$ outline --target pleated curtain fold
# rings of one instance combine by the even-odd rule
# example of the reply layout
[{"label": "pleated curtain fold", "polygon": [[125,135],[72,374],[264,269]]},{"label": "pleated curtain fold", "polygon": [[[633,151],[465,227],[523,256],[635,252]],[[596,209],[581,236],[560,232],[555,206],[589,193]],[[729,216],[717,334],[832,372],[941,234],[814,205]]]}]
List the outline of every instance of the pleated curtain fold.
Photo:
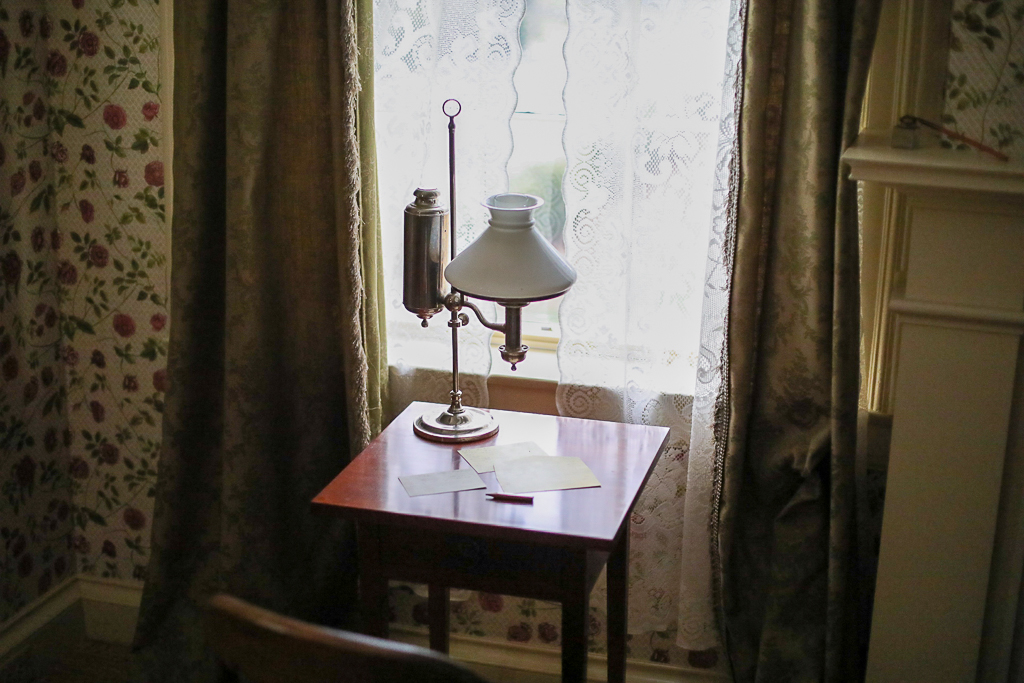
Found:
[{"label": "pleated curtain fold", "polygon": [[373,136],[371,3],[367,0],[322,0],[306,3],[209,0],[175,2],[174,179],[172,311],[163,451],[157,484],[152,553],[135,643],[148,681],[212,681],[213,667],[203,641],[200,612],[209,596],[222,590],[281,612],[327,624],[343,623],[354,595],[356,568],[351,526],[311,514],[310,501],[381,428],[386,375]]},{"label": "pleated curtain fold", "polygon": [[724,446],[716,471],[713,553],[721,570],[718,584],[727,649],[735,681],[856,681],[863,676],[863,624],[859,624],[854,465],[859,379],[859,241],[855,186],[839,156],[855,140],[880,4],[879,0],[750,0],[745,3],[745,25],[738,130],[739,134],[735,232],[731,243],[732,285],[727,324],[727,400],[716,424],[716,437]]}]

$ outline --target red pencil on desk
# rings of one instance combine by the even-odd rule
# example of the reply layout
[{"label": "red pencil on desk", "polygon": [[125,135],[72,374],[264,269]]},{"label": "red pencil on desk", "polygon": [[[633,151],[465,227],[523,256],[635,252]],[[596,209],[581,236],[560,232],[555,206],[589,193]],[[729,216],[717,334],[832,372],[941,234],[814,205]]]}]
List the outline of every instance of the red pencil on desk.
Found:
[{"label": "red pencil on desk", "polygon": [[486,493],[487,497],[492,500],[500,502],[507,502],[527,504],[533,504],[533,496],[499,493]]}]

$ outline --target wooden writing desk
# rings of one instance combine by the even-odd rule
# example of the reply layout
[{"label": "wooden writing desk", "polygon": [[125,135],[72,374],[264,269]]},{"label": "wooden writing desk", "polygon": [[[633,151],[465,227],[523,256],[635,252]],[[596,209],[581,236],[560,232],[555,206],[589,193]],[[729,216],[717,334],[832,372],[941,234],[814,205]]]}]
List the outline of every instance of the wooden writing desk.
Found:
[{"label": "wooden writing desk", "polygon": [[[428,608],[431,649],[448,652],[450,586],[562,602],[562,681],[580,683],[586,679],[589,594],[603,566],[608,565],[608,681],[623,682],[625,673],[629,516],[666,443],[669,429],[494,410],[501,429],[495,437],[471,444],[447,445],[425,441],[414,435],[411,423],[432,404],[413,403],[393,422],[314,499],[313,507],[357,522],[360,563],[360,598],[369,634],[386,638],[388,627],[387,581],[393,579],[424,583],[429,587]],[[532,440],[552,456],[579,456],[593,471],[603,486],[599,488],[535,493],[533,506],[486,500],[484,489],[411,498],[397,477],[470,467],[458,454],[459,447],[513,443]],[[501,491],[493,472],[481,475],[489,491]]]}]

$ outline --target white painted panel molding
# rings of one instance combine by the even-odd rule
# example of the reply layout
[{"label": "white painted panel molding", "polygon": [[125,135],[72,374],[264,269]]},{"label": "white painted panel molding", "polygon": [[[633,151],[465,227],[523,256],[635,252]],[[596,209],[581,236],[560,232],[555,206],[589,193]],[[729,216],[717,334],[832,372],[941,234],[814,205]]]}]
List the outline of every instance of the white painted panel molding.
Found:
[{"label": "white painted panel molding", "polygon": [[[858,144],[842,155],[862,190],[862,309],[867,357],[863,399],[869,410],[894,416],[867,681],[1024,683],[1024,664],[1018,678],[1008,678],[1017,605],[1024,605],[1013,593],[1020,592],[1024,537],[1024,409],[1024,353],[1008,360],[1024,331],[1024,164],[1001,162],[981,154],[932,148],[900,151],[888,145],[894,125],[907,113],[938,122],[943,112],[953,2],[949,0],[882,0],[882,14],[874,50]],[[1024,654],[1024,628],[1019,639]],[[1007,382],[1016,393],[1007,396]]]},{"label": "white painted panel molding", "polygon": [[878,270],[887,278],[878,287],[880,317],[875,320],[872,397],[894,417],[868,664],[867,682],[928,681],[932,683],[995,682],[994,672],[1005,672],[1011,655],[1007,624],[1014,623],[1017,601],[1004,595],[1006,585],[1019,584],[1020,568],[1014,565],[1022,538],[1011,519],[1019,507],[1001,499],[1024,496],[1021,476],[1003,476],[1024,466],[1021,438],[1008,438],[1019,430],[1019,350],[1024,327],[1024,166],[991,161],[978,155],[938,149],[900,150],[868,145],[847,151],[853,179],[881,183],[891,190],[893,209],[886,214],[888,236]]},{"label": "white painted panel molding", "polygon": [[867,680],[883,682],[926,680],[933,683],[972,681],[977,668],[1006,443],[1019,336],[936,325],[903,322],[900,326],[899,353],[886,499]]},{"label": "white painted panel molding", "polygon": [[945,197],[939,202],[924,197],[914,197],[911,202],[904,297],[971,307],[988,307],[1020,313],[1024,310],[1024,215],[1013,206],[1001,207],[999,202],[951,201]]},{"label": "white painted panel molding", "polygon": [[978,323],[998,327],[1005,327],[1024,334],[1024,311],[1010,311],[1006,310],[975,307],[967,307],[903,298],[891,298],[888,308],[890,312],[895,313],[949,321],[958,321],[968,323]]},{"label": "white painted panel molding", "polygon": [[1024,175],[1021,164],[1008,163],[970,152],[966,153],[938,148],[907,150],[878,145],[857,146],[846,151],[842,159],[851,166],[854,179],[881,183],[887,186],[905,189],[923,188],[957,190],[975,193],[992,193],[1024,195]]}]

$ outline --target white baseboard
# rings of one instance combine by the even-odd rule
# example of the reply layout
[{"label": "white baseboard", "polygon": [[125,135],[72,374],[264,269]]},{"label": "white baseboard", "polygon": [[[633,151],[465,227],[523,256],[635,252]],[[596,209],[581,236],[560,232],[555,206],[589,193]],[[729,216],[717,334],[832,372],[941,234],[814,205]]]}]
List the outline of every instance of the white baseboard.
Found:
[{"label": "white baseboard", "polygon": [[[452,634],[450,638],[450,654],[452,658],[470,664],[480,664],[503,669],[540,674],[539,679],[548,681],[551,676],[559,676],[561,669],[561,655],[559,650]],[[626,680],[630,683],[727,683],[729,679],[719,672],[647,662],[627,660]],[[429,644],[427,634],[413,628],[392,624],[390,628],[391,639],[425,647]],[[588,664],[588,680],[598,683],[607,681],[607,659],[604,655],[590,654]],[[514,680],[526,680],[520,676]]]},{"label": "white baseboard", "polygon": [[[127,644],[132,640],[142,594],[142,583],[80,575],[69,578],[24,608],[0,627],[0,660],[65,610],[81,600],[85,614],[86,634],[90,639]],[[451,656],[456,660],[514,672],[507,680],[527,680],[530,674],[538,674],[538,680],[548,680],[559,675],[561,668],[560,650],[452,634],[451,639]],[[630,660],[627,664],[627,682],[632,683],[726,683],[729,679],[719,672]],[[418,630],[393,624],[390,630],[393,639],[426,647],[428,643],[428,635]],[[588,664],[588,680],[596,682],[606,681],[607,657],[591,653]]]},{"label": "white baseboard", "polygon": [[70,576],[27,605],[0,626],[0,661],[40,629],[81,599],[78,577]]},{"label": "white baseboard", "polygon": [[99,602],[137,608],[141,603],[143,587],[142,582],[100,578],[79,574],[78,578],[82,598]]},{"label": "white baseboard", "polygon": [[142,591],[142,583],[80,575],[67,578],[18,612],[0,626],[0,661],[51,621],[77,602],[81,601],[83,607],[87,637],[96,640],[126,644],[132,642]]},{"label": "white baseboard", "polygon": [[79,575],[79,582],[85,621],[86,636],[91,639],[106,642],[128,645],[133,641],[143,589],[143,583]]}]

